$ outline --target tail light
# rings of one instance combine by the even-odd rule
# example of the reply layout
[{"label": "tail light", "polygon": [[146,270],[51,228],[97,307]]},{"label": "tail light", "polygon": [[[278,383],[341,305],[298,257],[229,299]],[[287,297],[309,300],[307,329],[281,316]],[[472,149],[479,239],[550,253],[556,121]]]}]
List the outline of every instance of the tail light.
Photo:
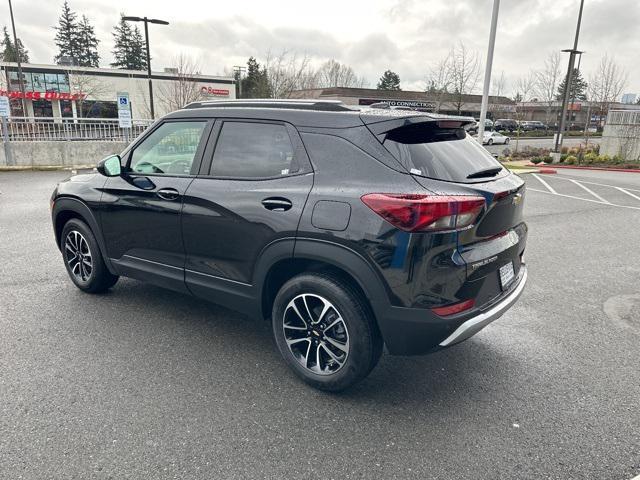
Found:
[{"label": "tail light", "polygon": [[416,194],[371,193],[361,197],[362,201],[372,210],[394,226],[407,232],[438,231],[448,231],[467,228],[474,222],[485,206],[485,198],[478,196],[444,196]]},{"label": "tail light", "polygon": [[447,306],[441,307],[432,308],[431,310],[435,313],[440,316],[447,316],[462,312],[468,310],[473,307],[475,303],[475,299],[471,299],[462,302]]}]

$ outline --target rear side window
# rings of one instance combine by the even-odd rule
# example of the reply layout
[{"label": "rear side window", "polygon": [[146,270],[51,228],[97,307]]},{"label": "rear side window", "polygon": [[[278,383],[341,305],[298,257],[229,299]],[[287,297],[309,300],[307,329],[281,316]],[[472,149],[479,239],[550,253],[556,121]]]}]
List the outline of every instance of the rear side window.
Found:
[{"label": "rear side window", "polygon": [[211,170],[211,175],[216,176],[239,178],[262,178],[283,176],[294,173],[299,169],[294,157],[294,149],[285,125],[276,124],[241,122],[225,122],[222,126],[214,152]]},{"label": "rear side window", "polygon": [[[458,182],[478,182],[478,178],[467,178],[472,174],[483,170],[501,167],[500,163],[487,152],[477,141],[466,135],[462,128],[440,128],[433,121],[399,128],[388,133],[383,146],[409,171],[414,174],[439,180]],[[495,176],[482,178],[482,182],[502,176],[505,172]]]}]

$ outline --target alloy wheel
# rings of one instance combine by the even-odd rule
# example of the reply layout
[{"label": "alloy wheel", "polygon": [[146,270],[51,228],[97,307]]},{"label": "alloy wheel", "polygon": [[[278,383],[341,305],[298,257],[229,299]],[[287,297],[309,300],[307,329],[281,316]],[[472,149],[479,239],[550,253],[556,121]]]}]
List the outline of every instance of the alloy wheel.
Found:
[{"label": "alloy wheel", "polygon": [[343,367],[349,354],[349,336],[346,323],[337,309],[330,301],[323,297],[313,294],[300,294],[291,300],[285,309],[283,321],[283,329],[286,343],[294,357],[304,368],[318,375],[327,375],[334,374]]},{"label": "alloy wheel", "polygon": [[71,272],[77,280],[85,282],[89,279],[93,270],[92,256],[86,239],[78,230],[72,230],[67,234],[64,245],[65,253],[65,257]]}]

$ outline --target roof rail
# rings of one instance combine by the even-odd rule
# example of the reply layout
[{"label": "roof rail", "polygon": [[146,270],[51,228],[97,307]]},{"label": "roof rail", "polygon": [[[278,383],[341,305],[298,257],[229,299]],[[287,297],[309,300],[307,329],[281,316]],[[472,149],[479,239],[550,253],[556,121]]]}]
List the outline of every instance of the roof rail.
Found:
[{"label": "roof rail", "polygon": [[230,100],[208,101],[191,102],[183,107],[185,109],[208,108],[276,108],[340,112],[338,111],[353,111],[353,109],[346,106],[343,102],[336,100],[298,99],[242,99],[240,100]]}]

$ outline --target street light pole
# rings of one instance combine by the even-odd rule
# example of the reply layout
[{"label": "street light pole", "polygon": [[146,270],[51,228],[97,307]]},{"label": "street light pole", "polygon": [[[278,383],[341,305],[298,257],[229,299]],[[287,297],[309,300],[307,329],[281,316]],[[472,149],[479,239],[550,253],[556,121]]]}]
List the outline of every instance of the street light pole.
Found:
[{"label": "street light pole", "polygon": [[154,101],[151,71],[149,38],[148,27],[149,23],[164,25],[169,25],[169,22],[157,19],[151,19],[144,17],[123,16],[123,20],[128,21],[143,22],[144,24],[146,51],[147,74],[148,78],[150,110],[151,119],[155,119]]},{"label": "street light pole", "polygon": [[482,100],[481,104],[480,123],[478,129],[478,140],[482,146],[483,141],[486,117],[488,106],[488,100],[494,51],[498,14],[499,12],[500,0],[494,0],[492,13],[490,34],[485,71]]},{"label": "street light pole", "polygon": [[242,98],[242,75],[245,70],[246,72],[246,67],[242,66],[233,66],[235,72],[236,70],[238,77],[238,98]]},{"label": "street light pole", "polygon": [[[561,154],[562,138],[564,132],[566,111],[569,99],[571,82],[572,82],[572,75],[575,62],[575,55],[583,52],[577,51],[582,16],[584,3],[584,0],[581,0],[573,48],[564,50],[563,52],[570,52],[569,63],[567,73],[565,80],[565,86],[563,94],[563,99],[560,119],[557,133],[555,141],[555,146],[554,151],[557,157]],[[559,157],[555,160],[558,161]]]},{"label": "street light pole", "polygon": [[[10,16],[14,41],[14,46],[16,54],[16,60],[18,73],[18,77],[19,91],[21,92],[22,100],[22,113],[25,118],[27,116],[26,107],[26,102],[23,81],[22,69],[20,55],[20,51],[17,39],[15,24],[11,0],[8,0],[10,13]],[[10,90],[10,80],[9,75],[7,78],[8,90]]]}]

